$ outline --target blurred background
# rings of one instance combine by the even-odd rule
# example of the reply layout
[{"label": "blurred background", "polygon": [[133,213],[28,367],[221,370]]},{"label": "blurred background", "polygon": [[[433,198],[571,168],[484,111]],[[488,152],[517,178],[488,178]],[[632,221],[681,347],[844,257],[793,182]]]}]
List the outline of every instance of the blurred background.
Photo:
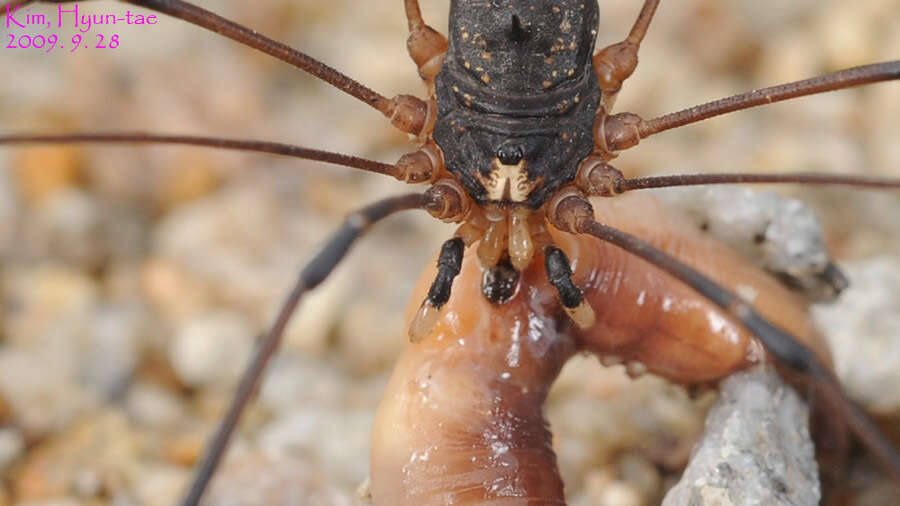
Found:
[{"label": "blurred background", "polygon": [[[175,147],[39,146],[0,150],[0,505],[174,505],[250,351],[301,267],[348,211],[404,189],[401,183],[347,169],[277,157]],[[283,141],[391,162],[413,147],[377,113],[287,65],[181,21],[163,17],[157,26],[100,26],[73,55],[69,50],[5,49],[9,33],[74,35],[75,29],[0,29],[0,133],[147,131]],[[402,317],[413,282],[453,228],[423,216],[404,215],[378,226],[297,314],[256,404],[245,416],[239,437],[214,487],[211,504],[358,504],[358,489],[368,475],[368,442],[374,411],[393,362],[405,340]],[[664,0],[641,51],[639,68],[621,94],[616,107],[650,117],[750,89],[803,78],[855,65],[900,58],[900,5],[894,0]],[[615,165],[628,175],[721,171],[809,171],[900,176],[900,85],[893,83],[819,96],[735,114],[659,135],[622,155]],[[693,395],[653,377],[630,380],[620,366],[603,368],[593,359],[579,358],[568,365],[551,396],[549,414],[572,505],[656,505],[684,463],[713,395]],[[406,26],[401,0],[221,0],[196,3],[317,57],[383,94],[424,93],[405,48]],[[846,263],[885,256],[896,262],[900,245],[900,198],[891,194],[838,189],[778,188],[814,206],[826,226],[831,251]],[[623,39],[641,6],[638,0],[603,0],[598,47]],[[885,486],[869,482],[870,468],[861,463],[857,504],[885,504]],[[443,32],[447,27],[448,0],[421,0],[427,21]],[[123,13],[133,6],[100,1],[78,4],[83,13]],[[97,34],[120,36],[118,49],[93,49]],[[29,5],[29,13],[55,13],[56,6]]]}]

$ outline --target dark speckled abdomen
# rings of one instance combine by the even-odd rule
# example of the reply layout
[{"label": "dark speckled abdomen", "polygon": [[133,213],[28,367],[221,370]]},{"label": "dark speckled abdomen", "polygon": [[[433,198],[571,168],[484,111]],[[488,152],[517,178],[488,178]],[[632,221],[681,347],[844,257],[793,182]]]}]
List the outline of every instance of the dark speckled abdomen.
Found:
[{"label": "dark speckled abdomen", "polygon": [[[574,179],[578,163],[593,150],[592,124],[599,105],[599,90],[591,61],[597,24],[597,4],[578,0],[502,0],[490,1],[454,0],[451,5],[449,51],[435,83],[439,111],[433,137],[444,153],[446,166],[462,183],[471,197],[481,204],[493,202],[516,203],[537,209],[558,188]],[[519,172],[492,174],[503,149],[525,162]],[[483,181],[507,176],[513,187],[508,196],[493,195]]]}]

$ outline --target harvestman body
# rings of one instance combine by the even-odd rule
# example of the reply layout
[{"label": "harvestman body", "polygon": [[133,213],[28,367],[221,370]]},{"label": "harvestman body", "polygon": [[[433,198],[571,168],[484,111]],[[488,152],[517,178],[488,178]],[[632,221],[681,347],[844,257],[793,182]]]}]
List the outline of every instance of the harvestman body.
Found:
[{"label": "harvestman body", "polygon": [[[725,113],[805,95],[900,78],[900,61],[879,63],[739,95],[646,121],[631,113],[611,114],[620,87],[636,68],[639,47],[659,0],[646,0],[629,37],[594,54],[598,12],[597,3],[580,0],[452,0],[449,41],[424,23],[416,0],[404,0],[410,31],[408,48],[431,95],[425,100],[405,95],[388,99],[304,54],[190,4],[176,0],[130,0],[134,4],[180,18],[267,53],[312,74],[384,113],[395,127],[416,137],[420,147],[392,165],[306,148],[266,142],[141,134],[24,135],[0,137],[0,144],[47,142],[165,142],[265,152],[323,161],[390,175],[410,183],[430,183],[428,191],[386,199],[355,212],[305,269],[257,351],[202,463],[184,505],[196,505],[225,450],[244,406],[252,396],[266,364],[278,346],[287,321],[304,294],[321,283],[371,224],[402,210],[423,209],[439,219],[461,225],[441,249],[436,277],[409,329],[413,346],[427,346],[442,318],[442,309],[450,300],[454,277],[468,280],[463,259],[467,248],[475,245],[482,278],[480,292],[499,315],[508,313],[521,284],[555,289],[555,302],[546,311],[563,313],[579,332],[589,333],[597,322],[591,296],[579,287],[568,257],[557,244],[567,234],[591,236],[645,259],[687,285],[755,335],[777,361],[807,380],[830,408],[834,408],[894,479],[900,481],[900,457],[857,406],[845,397],[831,373],[810,350],[731,291],[645,241],[597,221],[588,196],[609,197],[635,189],[683,185],[750,182],[787,182],[899,188],[898,180],[807,174],[762,175],[728,174],[627,179],[609,163],[620,152],[657,133]],[[32,2],[21,0],[9,3],[14,7]],[[545,477],[556,489],[558,478]]]}]

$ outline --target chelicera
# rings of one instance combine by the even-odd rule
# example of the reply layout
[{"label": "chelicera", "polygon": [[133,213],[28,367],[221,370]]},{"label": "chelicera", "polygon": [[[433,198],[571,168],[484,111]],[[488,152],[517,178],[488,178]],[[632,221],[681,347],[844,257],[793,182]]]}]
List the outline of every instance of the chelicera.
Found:
[{"label": "chelicera", "polygon": [[[588,196],[608,197],[643,188],[698,184],[750,182],[796,182],[891,188],[900,187],[896,180],[810,174],[758,176],[735,174],[628,179],[610,164],[617,154],[656,133],[725,113],[805,95],[900,78],[900,61],[858,67],[816,78],[748,93],[649,120],[627,113],[612,113],[618,91],[637,66],[637,52],[659,1],[647,0],[628,38],[593,55],[598,13],[596,3],[572,1],[453,0],[449,41],[424,23],[416,0],[404,1],[410,29],[409,50],[430,93],[426,100],[404,95],[388,99],[305,55],[197,7],[177,0],[149,0],[128,2],[183,19],[260,50],[305,70],[377,109],[399,129],[417,138],[420,148],[390,165],[344,155],[273,143],[176,136],[116,134],[28,135],[0,137],[2,144],[45,142],[168,142],[260,151],[319,160],[386,174],[411,183],[429,183],[428,190],[375,203],[350,216],[319,255],[309,263],[257,353],[199,471],[185,504],[196,504],[225,449],[242,410],[251,397],[269,358],[275,352],[287,321],[303,294],[319,285],[371,224],[402,210],[424,209],[437,218],[461,225],[441,250],[436,278],[409,329],[412,341],[427,345],[451,296],[454,279],[462,272],[465,249],[475,246],[482,274],[481,295],[501,312],[511,302],[538,258],[547,283],[555,289],[558,308],[583,332],[598,323],[591,303],[574,280],[571,262],[556,238],[561,233],[593,236],[645,259],[690,286],[752,332],[779,362],[810,379],[850,422],[850,426],[895,478],[900,478],[900,458],[859,409],[844,397],[830,372],[806,346],[761,315],[743,299],[645,241],[597,221]],[[9,3],[13,7],[30,3],[22,0]]]}]

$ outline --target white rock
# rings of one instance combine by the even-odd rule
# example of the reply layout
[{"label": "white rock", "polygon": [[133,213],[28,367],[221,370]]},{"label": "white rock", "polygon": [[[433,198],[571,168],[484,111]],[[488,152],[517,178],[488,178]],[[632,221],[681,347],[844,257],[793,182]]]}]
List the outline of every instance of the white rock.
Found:
[{"label": "white rock", "polygon": [[135,502],[146,506],[167,506],[178,503],[191,475],[190,471],[184,468],[161,464],[150,464],[142,467],[137,475],[139,478],[135,480],[134,486]]},{"label": "white rock", "polygon": [[91,320],[91,326],[86,330],[89,334],[80,361],[80,377],[93,389],[105,397],[115,397],[125,389],[130,381],[140,356],[140,341],[144,315],[138,307],[119,304],[108,304],[97,308]]},{"label": "white rock", "polygon": [[662,506],[723,506],[728,505],[817,506],[820,499],[818,472],[808,426],[808,410],[805,404],[771,367],[764,365],[733,375],[722,383],[720,397],[708,416],[704,435],[694,448],[691,460],[680,481],[665,497]]},{"label": "white rock", "polygon": [[368,459],[360,459],[359,455],[365,455],[368,449],[374,417],[372,413],[367,411],[355,411],[347,409],[332,409],[311,405],[293,409],[294,410],[276,419],[261,429],[258,437],[259,447],[268,453],[287,455],[312,455],[323,471],[334,478],[338,478],[345,484],[355,486],[368,476]]},{"label": "white rock", "polygon": [[9,428],[0,429],[0,474],[4,473],[8,470],[9,466],[15,462],[23,453],[25,448],[25,440],[23,435],[17,430]]},{"label": "white rock", "polygon": [[900,410],[900,352],[900,260],[893,256],[885,256],[847,264],[845,268],[851,281],[850,286],[834,304],[813,306],[813,315],[831,348],[837,374],[849,394],[864,405],[868,410],[885,414],[893,414]]},{"label": "white rock", "polygon": [[249,360],[254,340],[252,333],[252,326],[244,319],[236,314],[224,312],[217,312],[191,319],[179,331],[170,344],[169,357],[179,379],[189,386],[212,386],[222,388],[228,388],[234,384]]},{"label": "white rock", "polygon": [[350,386],[340,374],[333,362],[320,359],[302,357],[290,352],[284,352],[274,358],[268,370],[259,395],[259,403],[278,413],[288,411],[299,405],[313,404],[323,406],[338,406],[346,399]]},{"label": "white rock", "polygon": [[172,429],[184,421],[186,413],[184,402],[173,393],[158,386],[150,383],[138,383],[130,389],[126,402],[127,411],[130,417],[142,425],[160,429]]},{"label": "white rock", "polygon": [[102,247],[102,229],[104,214],[97,198],[83,190],[77,189],[66,189],[54,193],[38,203],[23,227],[22,247],[33,257],[61,257],[68,261],[79,265],[96,266],[102,263],[104,255]]},{"label": "white rock", "polygon": [[67,426],[79,416],[89,412],[99,405],[98,398],[80,386],[67,368],[54,366],[50,356],[34,354],[19,348],[0,348],[0,391],[11,405],[14,417],[28,435],[43,435],[60,430]]},{"label": "white rock", "polygon": [[786,280],[812,298],[830,301],[845,285],[845,279],[834,269],[825,246],[822,225],[811,209],[800,201],[748,188],[720,186],[676,188],[657,192],[660,197],[684,211],[695,223],[714,237],[730,246],[758,266]]},{"label": "white rock", "polygon": [[331,482],[324,470],[309,463],[309,459],[265,452],[255,452],[226,459],[204,500],[204,504],[211,506],[254,506],[263,504],[269,506],[356,506],[360,504],[352,490],[357,486],[337,488]]}]

